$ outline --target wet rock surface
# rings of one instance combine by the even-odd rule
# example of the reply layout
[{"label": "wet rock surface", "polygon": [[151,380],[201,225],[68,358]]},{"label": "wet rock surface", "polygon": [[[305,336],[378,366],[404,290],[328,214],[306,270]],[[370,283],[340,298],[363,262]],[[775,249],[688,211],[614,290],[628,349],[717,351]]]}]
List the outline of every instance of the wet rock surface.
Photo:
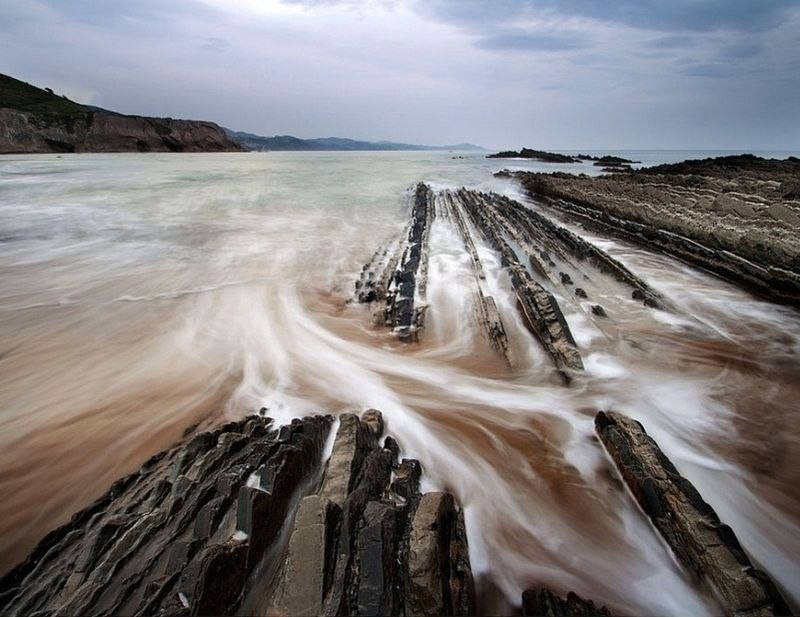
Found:
[{"label": "wet rock surface", "polygon": [[607,317],[604,311],[582,302],[604,287],[591,283],[593,279],[607,275],[629,289],[624,294],[646,306],[664,310],[673,310],[671,303],[645,281],[603,250],[536,211],[505,196],[463,189],[434,192],[421,183],[414,192],[410,221],[401,238],[377,252],[364,268],[355,286],[355,298],[362,303],[372,303],[378,306],[376,322],[392,328],[402,341],[418,340],[425,308],[424,294],[429,246],[427,235],[434,219],[453,228],[460,237],[471,264],[474,281],[474,319],[492,347],[512,369],[514,357],[502,317],[486,286],[486,275],[476,244],[480,241],[499,254],[501,262],[508,272],[516,296],[518,310],[526,326],[542,345],[565,380],[571,381],[571,372],[583,370],[583,360],[558,302],[571,302],[590,318]]},{"label": "wet rock surface", "polygon": [[800,306],[800,205],[795,188],[800,172],[800,159],[770,160],[743,155],[651,167],[630,173],[592,178],[559,173],[549,174],[518,172],[513,174],[533,196],[540,198],[547,206],[566,214],[590,228],[664,252],[701,267],[775,301]]},{"label": "wet rock surface", "polygon": [[484,289],[485,273],[469,228],[461,209],[450,192],[444,192],[437,195],[437,206],[443,209],[446,218],[452,221],[456,227],[472,262],[476,288],[475,301],[475,318],[481,329],[486,335],[491,345],[505,360],[508,366],[513,367],[514,361],[504,324],[496,305],[494,298],[487,294]]},{"label": "wet rock surface", "polygon": [[388,448],[380,446],[384,426],[380,413],[372,409],[360,419],[351,413],[341,416],[329,460],[324,465],[323,450],[335,423],[331,416],[308,417],[277,429],[268,418],[253,417],[226,425],[153,457],[136,473],[117,481],[106,495],[44,538],[28,559],[0,580],[0,607],[4,615],[235,615],[336,615],[473,614],[474,594],[462,511],[450,493],[419,494],[420,464],[412,460],[397,461],[397,444],[387,436]]},{"label": "wet rock surface", "polygon": [[533,278],[531,274],[505,239],[499,223],[491,214],[491,208],[487,206],[487,199],[483,194],[462,189],[453,194],[454,201],[466,211],[473,224],[490,246],[500,253],[503,265],[507,267],[516,293],[520,312],[530,330],[539,340],[552,359],[557,368],[568,381],[570,371],[583,369],[583,365],[580,354],[561,310],[554,296]]},{"label": "wet rock surface", "polygon": [[357,300],[362,303],[377,302],[380,307],[375,317],[375,322],[390,327],[400,340],[406,342],[415,342],[424,326],[425,310],[425,296],[427,280],[428,238],[434,215],[433,194],[427,186],[421,183],[414,189],[411,206],[411,219],[401,238],[388,247],[378,251],[370,262],[363,267],[361,277],[355,284]]},{"label": "wet rock surface", "polygon": [[721,522],[713,508],[704,501],[694,486],[680,474],[656,443],[646,432],[640,423],[622,414],[611,412],[599,412],[594,421],[597,433],[635,499],[691,577],[698,581],[708,581],[730,615],[787,615],[791,613],[784,599],[767,574],[755,568],[739,543],[732,529]]},{"label": "wet rock surface", "polygon": [[583,599],[571,592],[567,594],[566,598],[561,598],[549,590],[542,588],[525,591],[522,596],[522,616],[529,617],[611,617],[607,607],[597,607],[592,601]]}]

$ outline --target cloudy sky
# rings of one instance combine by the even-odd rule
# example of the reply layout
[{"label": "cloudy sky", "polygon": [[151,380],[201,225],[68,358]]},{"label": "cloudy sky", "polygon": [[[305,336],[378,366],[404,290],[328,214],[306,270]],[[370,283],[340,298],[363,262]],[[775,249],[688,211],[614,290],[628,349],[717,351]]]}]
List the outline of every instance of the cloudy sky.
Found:
[{"label": "cloudy sky", "polygon": [[794,0],[43,0],[0,0],[0,71],[84,102],[127,113],[213,120],[229,128],[267,135],[332,136],[438,144],[468,141],[489,147],[594,148],[663,148],[800,149],[800,2]]}]

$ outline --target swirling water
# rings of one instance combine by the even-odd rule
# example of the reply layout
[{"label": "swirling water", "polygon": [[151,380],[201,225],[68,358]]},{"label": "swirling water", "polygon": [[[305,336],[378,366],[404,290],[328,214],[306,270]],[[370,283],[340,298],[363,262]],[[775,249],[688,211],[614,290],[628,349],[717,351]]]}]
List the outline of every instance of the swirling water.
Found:
[{"label": "swirling water", "polygon": [[[774,576],[795,605],[800,601],[800,313],[753,298],[727,283],[661,255],[573,228],[614,255],[671,299],[679,310],[673,314],[644,308],[609,281],[599,297],[612,318],[600,328],[573,298],[560,298],[586,364],[587,372],[566,388],[554,374],[549,360],[517,316],[511,287],[495,253],[479,245],[489,288],[505,321],[519,366],[510,371],[489,351],[471,317],[472,273],[460,240],[447,225],[435,221],[431,234],[427,327],[419,345],[400,345],[384,330],[372,327],[370,308],[350,302],[354,279],[376,248],[400,232],[408,215],[404,208],[408,188],[422,180],[438,188],[466,186],[506,193],[535,207],[512,182],[491,176],[498,168],[562,169],[526,161],[488,161],[480,154],[424,153],[250,153],[246,154],[6,156],[0,160],[0,568],[9,569],[52,527],[61,523],[153,453],[177,441],[187,426],[213,424],[266,407],[279,422],[303,414],[381,409],[404,454],[422,460],[427,488],[449,488],[465,506],[472,561],[485,609],[497,611],[517,601],[521,590],[537,583],[576,592],[624,612],[640,614],[704,614],[719,611],[706,592],[689,584],[661,541],[620,484],[592,430],[597,409],[614,409],[636,416],[736,533],[751,556]],[[648,163],[697,158],[705,153],[627,153]]]}]

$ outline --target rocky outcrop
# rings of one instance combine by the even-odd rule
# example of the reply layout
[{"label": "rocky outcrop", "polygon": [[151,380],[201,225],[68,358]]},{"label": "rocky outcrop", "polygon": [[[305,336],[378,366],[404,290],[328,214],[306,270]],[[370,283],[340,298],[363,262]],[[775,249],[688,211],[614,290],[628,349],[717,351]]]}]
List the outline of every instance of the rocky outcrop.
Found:
[{"label": "rocky outcrop", "polygon": [[640,423],[619,413],[599,412],[595,420],[596,431],[638,504],[670,547],[677,559],[694,580],[707,580],[730,614],[743,616],[792,614],[768,575],[753,566],[730,527],[723,524],[711,506],[705,502],[692,484],[680,474],[656,443],[646,432]]},{"label": "rocky outcrop", "polygon": [[[486,201],[487,207],[495,210],[506,231],[514,237],[526,252],[537,270],[552,281],[556,280],[552,255],[558,255],[564,262],[572,259],[582,262],[586,261],[596,268],[629,287],[633,299],[640,300],[647,306],[666,310],[670,308],[668,301],[657,291],[617,260],[601,249],[543,215],[515,201],[503,196],[491,194]],[[571,278],[566,272],[558,272],[558,278],[561,283],[567,285],[573,284]],[[586,291],[581,288],[574,290],[579,297],[586,297]]]},{"label": "rocky outcrop", "polygon": [[792,188],[800,172],[800,160],[794,158],[778,161],[742,156],[693,161],[641,170],[632,173],[594,178],[564,174],[539,174],[520,172],[512,174],[542,203],[579,221],[587,227],[664,252],[701,267],[775,301],[800,306],[800,205]]},{"label": "rocky outcrop", "polygon": [[673,310],[671,303],[642,279],[604,251],[538,212],[504,196],[467,190],[433,192],[421,183],[414,192],[409,225],[398,240],[375,253],[371,261],[364,266],[355,287],[355,297],[359,302],[376,304],[375,323],[391,327],[401,340],[417,340],[425,310],[424,283],[426,279],[428,248],[427,234],[434,216],[444,225],[451,226],[460,237],[471,264],[474,278],[474,319],[492,348],[513,368],[514,359],[505,326],[494,299],[487,293],[486,274],[476,246],[476,239],[480,238],[497,253],[509,274],[523,322],[542,345],[565,380],[570,381],[572,372],[584,368],[581,356],[553,289],[560,290],[562,300],[579,307],[589,318],[608,317],[602,307],[582,302],[604,287],[593,282],[604,274],[628,287],[631,298],[647,306],[665,310]]},{"label": "rocky outcrop", "polygon": [[569,381],[571,371],[583,369],[583,364],[577,347],[561,310],[554,296],[541,285],[534,280],[530,272],[520,261],[516,253],[504,238],[500,227],[485,206],[485,199],[482,194],[463,190],[454,194],[454,198],[465,210],[473,223],[490,246],[500,253],[503,265],[507,267],[515,290],[521,315],[530,330],[539,340],[552,359],[556,367],[565,379]]},{"label": "rocky outcrop", "polygon": [[475,319],[481,330],[485,334],[495,351],[503,357],[509,367],[514,367],[514,359],[503,322],[493,297],[487,294],[484,288],[485,272],[467,224],[461,210],[454,200],[452,194],[448,192],[444,192],[437,195],[437,202],[457,229],[472,263],[476,291],[474,304],[475,310]]},{"label": "rocky outcrop", "polygon": [[607,607],[596,607],[592,601],[583,599],[571,592],[563,599],[549,590],[544,588],[525,590],[522,596],[522,616],[527,617],[611,617]]},{"label": "rocky outcrop", "polygon": [[243,147],[229,139],[218,125],[209,122],[121,115],[98,111],[89,111],[69,124],[43,122],[36,114],[0,108],[0,153],[96,152],[205,152],[244,151]]},{"label": "rocky outcrop", "polygon": [[485,158],[524,158],[552,163],[580,163],[580,158],[562,154],[536,150],[527,148],[523,148],[519,151],[503,151],[489,155]]},{"label": "rocky outcrop", "polygon": [[321,459],[335,420],[330,416],[308,417],[277,429],[268,418],[253,417],[226,425],[153,457],[137,473],[117,481],[105,496],[43,539],[28,559],[0,580],[0,608],[4,615],[222,615],[245,614],[280,615],[469,615],[474,610],[474,593],[462,510],[449,493],[419,494],[420,465],[414,460],[397,461],[398,445],[388,436],[382,447],[383,421],[379,411],[368,411],[361,419],[351,414],[342,415],[328,461]]},{"label": "rocky outcrop", "polygon": [[375,322],[391,328],[396,336],[403,342],[417,341],[424,326],[428,260],[428,238],[435,211],[433,194],[425,184],[419,183],[414,190],[411,202],[411,218],[401,237],[390,246],[378,251],[370,262],[363,267],[360,278],[355,284],[356,296],[359,302],[366,303],[377,302],[379,307],[375,314]]}]

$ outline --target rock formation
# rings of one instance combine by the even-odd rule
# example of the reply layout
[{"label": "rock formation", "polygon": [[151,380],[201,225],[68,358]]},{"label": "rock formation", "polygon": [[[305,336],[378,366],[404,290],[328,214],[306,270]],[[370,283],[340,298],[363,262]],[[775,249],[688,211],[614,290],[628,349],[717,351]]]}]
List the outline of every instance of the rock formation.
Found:
[{"label": "rock formation", "polygon": [[789,615],[790,611],[773,582],[764,572],[755,568],[743,550],[731,528],[723,524],[711,506],[705,502],[692,484],[680,473],[638,422],[619,413],[599,412],[595,421],[597,433],[635,499],[692,578],[710,582],[729,614],[744,616]]},{"label": "rock formation", "polygon": [[380,445],[384,427],[380,412],[372,410],[361,416],[341,415],[327,464],[322,458],[335,421],[331,416],[308,417],[277,429],[268,418],[256,416],[230,423],[151,458],[139,471],[116,482],[107,494],[43,539],[28,559],[0,580],[0,609],[4,615],[234,615],[472,615],[474,593],[463,513],[450,493],[419,493],[420,465],[416,460],[397,460],[398,446],[390,436]]},{"label": "rock formation", "polygon": [[[0,612],[5,615],[269,615],[473,615],[475,596],[463,510],[447,492],[420,493],[421,466],[415,459],[398,459],[399,445],[385,433],[381,413],[372,409],[361,415],[323,416],[306,417],[278,429],[269,418],[253,416],[198,435],[148,460],[139,471],[115,482],[109,492],[45,537],[28,558],[0,580]],[[596,431],[638,503],[694,580],[708,580],[729,614],[745,616],[789,615],[788,607],[767,574],[754,568],[731,530],[678,471],[638,423],[619,413],[598,413]],[[538,586],[522,593],[522,614],[561,617],[609,616],[609,610],[570,592],[564,598]]]},{"label": "rock formation", "polygon": [[523,322],[546,350],[560,374],[569,382],[572,372],[583,369],[581,356],[553,290],[558,290],[564,300],[577,306],[591,318],[607,316],[602,307],[589,304],[590,290],[597,290],[593,281],[603,276],[611,277],[627,288],[631,298],[653,308],[673,310],[671,303],[642,279],[604,251],[538,212],[504,196],[467,190],[433,192],[423,183],[415,188],[409,224],[399,239],[377,252],[363,268],[355,287],[355,297],[359,302],[377,304],[376,323],[391,327],[402,341],[417,340],[423,321],[425,305],[424,287],[428,250],[427,234],[434,217],[444,225],[452,226],[460,237],[471,264],[475,282],[473,303],[476,322],[490,344],[511,368],[515,364],[508,335],[496,303],[486,290],[484,269],[476,245],[479,239],[498,254],[509,275]]},{"label": "rock formation", "polygon": [[775,301],[800,306],[800,203],[796,189],[797,179],[800,175],[800,160],[792,157],[781,162],[745,155],[687,162],[638,170],[632,173],[594,178],[564,174],[541,174],[518,172],[512,174],[542,203],[571,217],[587,227],[659,250],[701,267]]},{"label": "rock formation", "polygon": [[566,598],[562,598],[556,595],[549,590],[542,588],[525,591],[522,596],[522,616],[528,617],[611,617],[607,607],[596,607],[594,603],[583,599],[571,592],[567,594]]},{"label": "rock formation", "polygon": [[421,182],[413,192],[411,207],[411,219],[403,234],[393,245],[377,252],[370,263],[363,267],[360,279],[356,283],[356,296],[361,303],[378,302],[381,307],[375,315],[375,321],[390,327],[400,340],[406,342],[416,341],[424,325],[426,305],[425,298],[427,280],[428,248],[428,238],[435,211],[432,191]]},{"label": "rock formation", "polygon": [[552,163],[580,163],[580,158],[562,154],[536,150],[527,148],[523,148],[519,151],[503,151],[489,155],[485,158],[525,158]]}]

